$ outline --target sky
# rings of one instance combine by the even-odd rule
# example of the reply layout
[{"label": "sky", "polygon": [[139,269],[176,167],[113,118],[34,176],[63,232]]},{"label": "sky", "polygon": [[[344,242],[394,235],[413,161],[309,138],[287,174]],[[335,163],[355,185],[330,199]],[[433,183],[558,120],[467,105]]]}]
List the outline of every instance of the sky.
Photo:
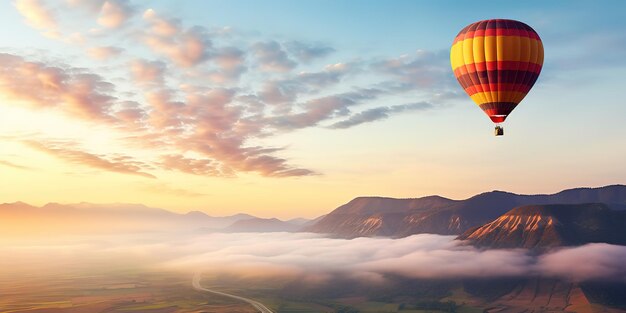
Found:
[{"label": "sky", "polygon": [[[458,200],[493,189],[522,193],[550,193],[573,187],[610,185],[625,182],[626,139],[624,73],[626,69],[626,22],[622,17],[625,4],[619,1],[527,1],[514,3],[494,1],[236,1],[18,0],[0,2],[0,202],[24,201],[38,206],[50,202],[140,203],[181,212],[200,210],[216,216],[244,212],[263,217],[316,217],[358,196],[374,195],[407,198],[437,194]],[[541,37],[545,50],[544,69],[533,89],[504,124],[506,136],[495,138],[492,123],[461,90],[449,66],[449,49],[457,32],[472,22],[491,18],[511,18],[530,24]]]}]

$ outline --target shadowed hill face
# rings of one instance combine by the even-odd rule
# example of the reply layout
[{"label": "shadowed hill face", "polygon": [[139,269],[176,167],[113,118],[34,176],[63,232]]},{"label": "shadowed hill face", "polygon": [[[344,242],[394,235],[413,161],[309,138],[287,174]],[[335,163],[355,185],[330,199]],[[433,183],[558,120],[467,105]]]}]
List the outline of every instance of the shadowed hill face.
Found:
[{"label": "shadowed hill face", "polygon": [[546,248],[567,245],[578,245],[595,242],[603,242],[613,244],[626,244],[626,212],[610,210],[605,204],[581,204],[579,205],[542,205],[524,206],[516,208],[499,217],[493,221],[482,226],[470,230],[459,236],[459,240],[466,240],[477,246],[496,248]]},{"label": "shadowed hill face", "polygon": [[512,209],[519,206],[535,204],[562,204],[603,203],[613,209],[626,209],[626,185],[614,185],[597,188],[580,188],[567,190],[551,195],[521,195],[500,191],[494,191],[480,194],[464,200],[453,200],[435,196],[413,199],[399,199],[375,197],[359,197],[341,206],[313,225],[306,227],[305,231],[330,234],[337,237],[350,238],[365,236],[385,236],[400,237],[423,233],[429,233],[449,235],[456,235],[461,234],[471,228],[479,226],[489,222]]}]

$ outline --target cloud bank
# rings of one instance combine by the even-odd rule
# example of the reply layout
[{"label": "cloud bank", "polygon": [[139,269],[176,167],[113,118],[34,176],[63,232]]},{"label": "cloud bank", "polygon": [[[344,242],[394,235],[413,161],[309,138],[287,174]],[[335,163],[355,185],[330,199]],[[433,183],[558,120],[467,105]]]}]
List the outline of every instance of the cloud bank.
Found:
[{"label": "cloud bank", "polygon": [[[422,234],[399,239],[382,238],[332,239],[309,233],[252,233],[238,234],[215,233],[206,235],[188,234],[173,234],[129,235],[105,238],[100,236],[95,240],[84,237],[75,241],[32,246],[21,245],[18,249],[6,244],[0,251],[14,254],[17,262],[25,256],[37,257],[38,253],[57,253],[74,257],[83,255],[98,259],[102,257],[141,261],[142,266],[156,267],[172,270],[198,271],[247,277],[277,276],[315,280],[339,275],[360,279],[382,281],[390,275],[416,279],[448,279],[471,278],[522,277],[542,276],[558,278],[576,282],[595,280],[626,281],[626,269],[622,264],[626,257],[626,247],[599,243],[559,249],[540,255],[534,255],[523,249],[480,250],[455,241],[453,236]],[[55,245],[72,246],[76,248],[54,250]],[[73,262],[88,262],[78,257]]]},{"label": "cloud bank", "polygon": [[192,268],[211,272],[217,269],[234,273],[270,270],[274,273],[280,269],[288,273],[301,275],[339,273],[350,275],[356,272],[366,277],[378,277],[387,274],[419,279],[473,278],[500,277],[524,277],[538,275],[566,279],[571,281],[606,280],[626,281],[626,268],[620,265],[626,258],[626,247],[604,244],[589,244],[581,247],[565,248],[536,256],[523,249],[480,250],[460,244],[454,237],[425,234],[398,239],[381,238],[331,239],[311,234],[270,233],[251,236],[240,234],[214,234],[206,237],[201,241],[190,242],[186,248],[198,252],[166,262],[167,266]]}]

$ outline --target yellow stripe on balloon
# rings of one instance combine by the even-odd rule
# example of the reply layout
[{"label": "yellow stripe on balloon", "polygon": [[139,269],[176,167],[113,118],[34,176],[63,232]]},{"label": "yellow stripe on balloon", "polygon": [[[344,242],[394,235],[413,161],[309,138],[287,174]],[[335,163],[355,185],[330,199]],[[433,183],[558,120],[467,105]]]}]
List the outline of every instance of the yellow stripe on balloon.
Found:
[{"label": "yellow stripe on balloon", "polygon": [[479,92],[474,94],[470,96],[473,101],[478,105],[485,103],[494,102],[492,101],[485,101],[488,93],[501,93],[507,96],[505,97],[510,99],[500,100],[503,102],[514,102],[519,103],[526,95],[526,93],[519,92],[515,91],[495,91],[491,92]]},{"label": "yellow stripe on balloon", "polygon": [[494,61],[513,61],[530,62],[538,64],[543,64],[543,53],[538,53],[543,51],[543,47],[541,41],[523,36],[478,36],[459,41],[452,46],[451,51],[451,63],[453,70],[465,64]]}]

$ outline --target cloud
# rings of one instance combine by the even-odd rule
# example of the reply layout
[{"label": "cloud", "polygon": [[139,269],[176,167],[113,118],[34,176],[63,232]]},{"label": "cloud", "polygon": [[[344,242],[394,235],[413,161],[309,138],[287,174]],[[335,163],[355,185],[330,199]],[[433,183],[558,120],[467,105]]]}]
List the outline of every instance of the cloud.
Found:
[{"label": "cloud", "polygon": [[259,42],[253,45],[251,48],[258,62],[260,70],[266,72],[271,72],[282,73],[290,71],[297,66],[297,63],[290,59],[279,43],[275,41],[268,41],[266,42]]},{"label": "cloud", "polygon": [[[99,236],[97,241],[83,236],[75,241],[62,242],[67,249],[59,249],[58,244],[43,244],[38,247],[22,247],[21,251],[29,251],[29,255],[36,257],[39,248],[49,256],[55,253],[66,253],[71,250],[72,256],[105,254],[108,259],[134,260],[140,256],[142,266],[191,271],[202,271],[217,274],[229,274],[239,278],[258,277],[285,277],[301,281],[323,283],[330,277],[345,277],[373,283],[383,282],[389,277],[402,277],[412,279],[451,279],[517,277],[524,278],[541,276],[575,282],[594,281],[600,280],[626,282],[626,269],[622,264],[626,254],[626,246],[602,244],[589,244],[577,247],[566,247],[538,255],[524,249],[506,249],[482,250],[456,242],[453,236],[422,234],[397,239],[385,238],[358,238],[349,240],[326,238],[319,234],[303,233],[197,233],[172,236],[169,232],[153,233],[149,236]],[[161,192],[177,192],[178,188],[159,184],[149,184]],[[187,191],[181,191],[181,196],[190,196]]]},{"label": "cloud", "polygon": [[35,62],[29,62],[18,56],[0,53],[0,94],[11,102],[19,101],[36,108],[60,108],[71,115],[78,116],[88,120],[111,120],[110,110],[116,98],[109,95],[113,90],[113,85],[104,81],[102,77],[76,68],[65,68],[50,66]]},{"label": "cloud", "polygon": [[394,78],[393,84],[395,89],[402,90],[427,90],[438,89],[443,90],[447,89],[451,86],[457,86],[449,67],[449,56],[448,51],[443,51],[435,52],[424,50],[419,50],[412,54],[401,55],[395,58],[391,58],[372,63],[371,68],[376,71]]},{"label": "cloud", "polygon": [[[442,279],[516,277],[529,277],[538,276],[559,278],[570,281],[609,280],[626,282],[626,270],[621,263],[626,255],[626,247],[604,244],[590,244],[578,247],[563,248],[541,255],[536,255],[524,249],[507,249],[481,250],[461,244],[451,236],[423,234],[396,239],[380,238],[333,239],[310,233],[214,233],[183,238],[176,237],[175,246],[166,240],[160,240],[158,245],[142,245],[141,251],[147,255],[152,255],[163,267],[247,276],[252,272],[262,276],[285,275],[299,277],[312,277],[344,275],[348,277],[361,277],[367,279],[374,277],[378,279],[390,275],[416,279]],[[140,248],[129,242],[127,246],[112,246],[115,251],[132,251]]]},{"label": "cloud", "polygon": [[190,242],[186,249],[198,251],[175,259],[166,263],[171,266],[211,271],[216,268],[234,272],[261,271],[265,268],[294,273],[335,273],[392,274],[411,278],[428,279],[504,277],[524,277],[540,275],[578,281],[605,279],[626,281],[626,270],[621,264],[626,254],[626,247],[603,244],[593,244],[572,248],[565,248],[542,255],[536,256],[523,249],[503,250],[481,250],[461,245],[450,236],[422,234],[399,239],[381,238],[360,238],[349,240],[324,238],[318,235],[303,233],[295,234],[272,233],[268,234],[212,234],[201,240]]},{"label": "cloud", "polygon": [[88,48],[87,53],[90,57],[96,60],[101,60],[99,61],[107,60],[119,55],[123,52],[123,49],[116,47],[111,46],[108,46],[104,47],[96,47]]},{"label": "cloud", "polygon": [[17,169],[26,170],[31,170],[32,168],[25,166],[20,165],[9,161],[4,160],[0,160],[0,165],[2,165],[13,168]]},{"label": "cloud", "polygon": [[144,13],[143,18],[150,26],[144,37],[144,43],[156,53],[167,56],[174,63],[182,67],[191,67],[201,63],[208,59],[211,46],[211,42],[206,31],[202,27],[196,26],[184,30],[174,21],[165,19],[157,15],[154,10],[150,9]]},{"label": "cloud", "polygon": [[166,64],[162,62],[158,61],[149,61],[137,59],[131,62],[130,67],[131,74],[135,82],[142,84],[149,84],[162,85],[164,82],[165,73],[166,69]]},{"label": "cloud", "polygon": [[24,141],[23,143],[32,148],[71,163],[82,165],[102,170],[113,172],[140,176],[150,178],[157,178],[153,175],[142,171],[147,165],[130,157],[122,155],[114,156],[106,156],[94,154],[76,149],[66,143],[56,142],[48,142]]},{"label": "cloud", "polygon": [[602,243],[594,243],[583,246],[563,249],[541,256],[538,262],[537,267],[540,272],[558,277],[566,278],[573,281],[584,281],[591,280],[612,279],[622,281],[626,281],[626,270],[623,265],[626,255],[626,247],[606,244]]},{"label": "cloud", "polygon": [[134,11],[127,0],[108,0],[103,3],[100,12],[97,22],[102,26],[109,28],[117,28],[123,25],[132,15]]},{"label": "cloud", "polygon": [[[120,59],[93,70],[38,60],[28,60],[16,55],[0,54],[0,96],[12,105],[23,105],[35,109],[47,108],[60,111],[81,120],[113,127],[122,134],[120,144],[131,144],[145,150],[145,162],[165,169],[206,176],[233,176],[241,172],[251,172],[270,177],[291,177],[317,175],[315,170],[295,165],[281,155],[286,148],[255,144],[257,140],[308,127],[348,128],[405,112],[429,109],[428,105],[418,103],[374,108],[373,102],[388,102],[387,98],[410,92],[421,93],[417,98],[439,105],[452,96],[446,84],[451,79],[446,53],[421,51],[394,58],[334,62],[317,69],[311,64],[319,64],[336,50],[332,46],[314,41],[298,40],[277,41],[257,34],[244,34],[229,27],[208,29],[200,25],[187,25],[180,19],[165,12],[161,14],[143,4],[122,0],[67,0],[52,9],[35,0],[17,1],[22,8],[35,7],[36,17],[57,30],[75,34],[81,49],[87,49],[87,55],[97,60]],[[85,29],[93,28],[94,16],[101,27],[78,33],[76,26],[85,23]],[[131,20],[140,9],[143,13],[141,19]],[[158,159],[165,154],[170,159]],[[170,156],[185,156],[177,159]]]},{"label": "cloud", "polygon": [[300,41],[290,41],[285,44],[287,49],[291,54],[295,56],[300,60],[304,62],[309,62],[316,59],[323,58],[336,51],[335,49],[327,45],[319,43],[312,43]]},{"label": "cloud", "polygon": [[175,35],[181,31],[181,24],[180,20],[176,19],[170,19],[164,18],[160,16],[152,9],[147,9],[143,15],[143,19],[147,21],[150,25],[152,33],[158,36],[170,37]]},{"label": "cloud", "polygon": [[296,79],[297,81],[310,87],[323,88],[335,84],[339,83],[341,78],[350,73],[353,68],[353,64],[340,63],[336,63],[325,66],[323,71],[317,72],[303,72],[299,73]]},{"label": "cloud", "polygon": [[301,72],[293,76],[283,79],[279,79],[269,80],[263,83],[257,93],[258,99],[267,104],[272,105],[273,113],[277,115],[285,115],[297,107],[294,104],[300,95],[313,94],[319,93],[320,90],[333,86],[339,83],[341,79],[354,70],[355,66],[351,64],[341,63],[326,65],[321,71],[311,72]]},{"label": "cloud", "polygon": [[383,91],[376,89],[363,89],[355,91],[343,93],[311,100],[306,102],[303,106],[304,112],[289,114],[274,117],[268,120],[269,124],[279,129],[298,129],[313,126],[324,120],[337,117],[348,115],[350,111],[350,107],[360,104],[365,101],[374,99],[380,95]]},{"label": "cloud", "polygon": [[408,104],[398,105],[387,107],[379,107],[370,109],[357,113],[342,121],[337,122],[329,126],[329,128],[339,129],[343,129],[366,123],[389,118],[393,114],[410,111],[422,111],[431,109],[434,107],[431,103],[425,102],[417,102]]},{"label": "cloud", "polygon": [[212,81],[218,84],[231,83],[235,83],[247,69],[245,62],[246,62],[246,56],[245,52],[235,47],[224,47],[215,51],[212,59],[219,69],[218,71],[213,72],[208,75]]},{"label": "cloud", "polygon": [[38,29],[43,30],[55,30],[58,26],[54,12],[43,4],[41,0],[15,0],[15,6],[21,15],[25,18],[27,23],[31,26]]},{"label": "cloud", "polygon": [[186,173],[195,175],[208,176],[225,176],[224,174],[216,163],[209,159],[198,159],[186,158],[180,155],[165,155],[161,157],[161,161],[160,165],[165,169],[170,170],[177,170]]}]

